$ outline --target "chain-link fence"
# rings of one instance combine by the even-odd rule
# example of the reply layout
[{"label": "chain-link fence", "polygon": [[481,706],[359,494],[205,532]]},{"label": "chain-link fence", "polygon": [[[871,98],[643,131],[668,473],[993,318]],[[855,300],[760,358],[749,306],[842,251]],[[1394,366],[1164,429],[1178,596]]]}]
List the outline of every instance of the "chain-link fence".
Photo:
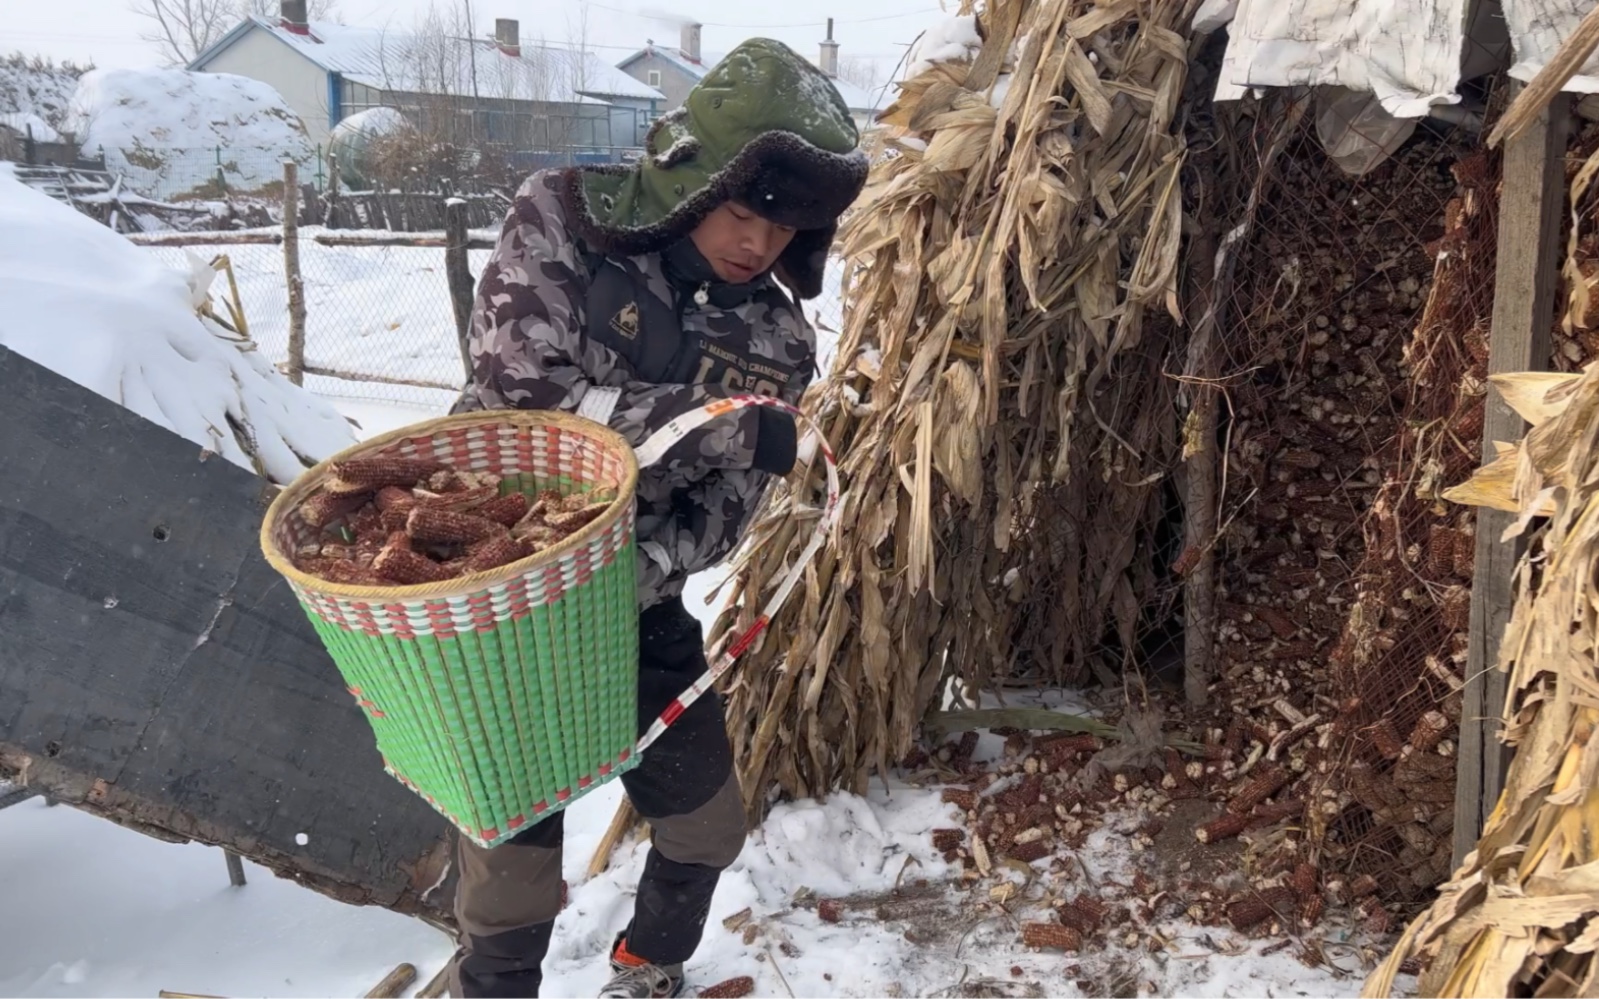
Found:
[{"label": "chain-link fence", "polygon": [[325,156],[320,148],[305,146],[292,149],[231,145],[189,147],[140,145],[134,148],[85,148],[84,153],[104,156],[107,170],[120,177],[124,190],[157,201],[226,201],[236,199],[267,199],[280,202],[285,159],[298,162],[300,182],[322,192],[328,183]]},{"label": "chain-link fence", "polygon": [[[447,281],[442,233],[393,234],[395,239],[435,245],[329,245],[348,236],[317,227],[299,231],[298,250],[305,302],[305,385],[325,396],[440,411],[452,403],[465,379]],[[189,252],[207,261],[221,254],[229,259],[249,333],[267,357],[281,366],[287,361],[290,329],[284,247],[280,242],[223,242],[227,237],[265,239],[277,234],[256,231],[250,235],[193,233],[169,236],[145,249],[172,266],[186,269]],[[821,367],[828,365],[843,315],[839,284],[842,269],[834,262],[823,296],[804,307],[816,327],[822,350]],[[469,266],[475,279],[487,262],[489,249],[469,250]],[[212,289],[218,300],[230,295],[225,274]]]}]

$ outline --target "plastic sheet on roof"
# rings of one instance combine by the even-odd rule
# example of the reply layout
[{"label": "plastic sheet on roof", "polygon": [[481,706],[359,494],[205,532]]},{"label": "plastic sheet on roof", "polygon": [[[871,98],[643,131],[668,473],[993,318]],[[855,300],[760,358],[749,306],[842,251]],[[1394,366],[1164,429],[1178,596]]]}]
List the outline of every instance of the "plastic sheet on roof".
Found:
[{"label": "plastic sheet on roof", "polygon": [[[1216,95],[1217,100],[1239,99],[1251,88],[1330,85],[1374,93],[1386,112],[1397,117],[1422,117],[1435,105],[1456,103],[1463,54],[1478,43],[1468,39],[1469,0],[1207,0],[1196,16],[1196,27],[1212,30],[1228,24],[1230,39]],[[1515,54],[1511,76],[1527,82],[1549,61],[1592,4],[1587,0],[1503,0],[1502,11]],[[1566,87],[1568,91],[1599,92],[1599,57],[1594,57]]]}]

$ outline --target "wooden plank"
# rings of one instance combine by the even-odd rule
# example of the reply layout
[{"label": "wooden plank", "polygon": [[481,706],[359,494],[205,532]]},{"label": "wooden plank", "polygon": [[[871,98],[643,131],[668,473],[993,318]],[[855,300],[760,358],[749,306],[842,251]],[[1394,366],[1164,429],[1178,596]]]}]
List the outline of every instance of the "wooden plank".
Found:
[{"label": "wooden plank", "polygon": [[[311,238],[318,244],[331,247],[383,247],[446,248],[450,246],[448,229],[444,231],[429,231],[410,233],[396,233],[373,231],[318,233]],[[494,249],[494,238],[480,233],[470,233],[466,239],[466,248],[472,250]]]},{"label": "wooden plank", "polygon": [[234,887],[246,887],[247,881],[243,866],[242,859],[234,852],[230,850],[224,850],[225,860],[230,883]]},{"label": "wooden plank", "polygon": [[[1560,230],[1566,195],[1564,166],[1570,123],[1570,98],[1562,94],[1527,129],[1505,144],[1489,373],[1548,369],[1551,356],[1551,331],[1560,266]],[[1523,546],[1499,540],[1515,517],[1508,513],[1479,508],[1477,515],[1475,564],[1470,615],[1468,654],[1458,752],[1456,809],[1453,836],[1453,858],[1456,868],[1473,849],[1502,789],[1508,759],[1499,737],[1508,677],[1498,669],[1500,645],[1513,606],[1514,572]],[[1494,441],[1515,442],[1525,434],[1526,424],[1492,391],[1487,399],[1483,440],[1483,463],[1495,457]]]},{"label": "wooden plank", "polygon": [[459,391],[461,386],[423,379],[413,379],[401,377],[357,372],[312,365],[306,365],[303,370],[308,374],[359,382],[394,385],[454,391]]},{"label": "wooden plank", "polygon": [[160,838],[219,846],[344,902],[378,905],[448,924],[450,883],[435,890],[450,858],[451,829],[424,801],[385,774],[368,725],[289,588],[259,553],[258,527],[272,488],[250,473],[0,346],[0,536],[0,775],[19,775],[24,786]]},{"label": "wooden plank", "polygon": [[243,245],[280,245],[284,240],[281,232],[264,233],[256,232],[223,232],[189,232],[135,233],[126,235],[129,241],[141,246],[172,246]]}]

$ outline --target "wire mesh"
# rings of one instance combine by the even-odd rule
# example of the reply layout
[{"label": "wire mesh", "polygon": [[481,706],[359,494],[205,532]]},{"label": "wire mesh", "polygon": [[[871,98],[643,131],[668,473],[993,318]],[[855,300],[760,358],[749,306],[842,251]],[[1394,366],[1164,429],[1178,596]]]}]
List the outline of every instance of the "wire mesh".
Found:
[{"label": "wire mesh", "polygon": [[[1453,741],[1458,720],[1472,546],[1471,514],[1440,502],[1435,493],[1470,474],[1480,447],[1484,337],[1492,298],[1496,168],[1465,133],[1423,124],[1377,167],[1358,177],[1347,176],[1324,150],[1311,112],[1279,160],[1234,284],[1228,350],[1226,489],[1222,521],[1231,523],[1219,550],[1221,699],[1234,738],[1274,746],[1298,730],[1299,746],[1282,747],[1301,774],[1281,795],[1304,806],[1280,863],[1310,858],[1351,881],[1367,874],[1377,886],[1368,906],[1376,920],[1417,901],[1448,874],[1454,779]],[[1375,147],[1394,142],[1385,134],[1369,137]]]},{"label": "wire mesh", "polygon": [[[299,258],[306,305],[306,385],[324,396],[441,411],[453,402],[466,379],[445,272],[445,251],[437,246],[328,246],[315,239],[327,229],[308,227],[300,229]],[[249,333],[266,357],[282,367],[288,359],[289,319],[284,247],[272,244],[210,244],[149,246],[144,249],[169,266],[187,270],[188,253],[207,261],[226,255],[232,268]],[[823,367],[829,362],[842,314],[838,267],[832,266],[823,296],[804,307],[817,329]],[[489,250],[470,250],[469,265],[473,275],[479,275],[491,255]],[[229,296],[225,275],[213,287],[213,298]],[[216,234],[192,234],[197,239],[214,238]]]}]

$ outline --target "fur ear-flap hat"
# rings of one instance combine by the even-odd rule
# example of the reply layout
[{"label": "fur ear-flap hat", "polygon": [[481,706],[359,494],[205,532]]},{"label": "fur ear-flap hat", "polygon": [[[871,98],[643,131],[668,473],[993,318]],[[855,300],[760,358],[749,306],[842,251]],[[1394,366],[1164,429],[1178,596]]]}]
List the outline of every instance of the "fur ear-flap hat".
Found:
[{"label": "fur ear-flap hat", "polygon": [[658,119],[646,139],[646,156],[636,167],[570,168],[563,179],[566,210],[579,236],[597,252],[633,255],[663,251],[681,240],[722,203],[735,199],[771,221],[798,230],[778,261],[804,299],[820,295],[825,261],[841,215],[858,196],[866,180],[869,162],[857,146],[860,138],[845,102],[824,74],[781,42],[754,38],[740,45],[702,79],[680,108]]}]

